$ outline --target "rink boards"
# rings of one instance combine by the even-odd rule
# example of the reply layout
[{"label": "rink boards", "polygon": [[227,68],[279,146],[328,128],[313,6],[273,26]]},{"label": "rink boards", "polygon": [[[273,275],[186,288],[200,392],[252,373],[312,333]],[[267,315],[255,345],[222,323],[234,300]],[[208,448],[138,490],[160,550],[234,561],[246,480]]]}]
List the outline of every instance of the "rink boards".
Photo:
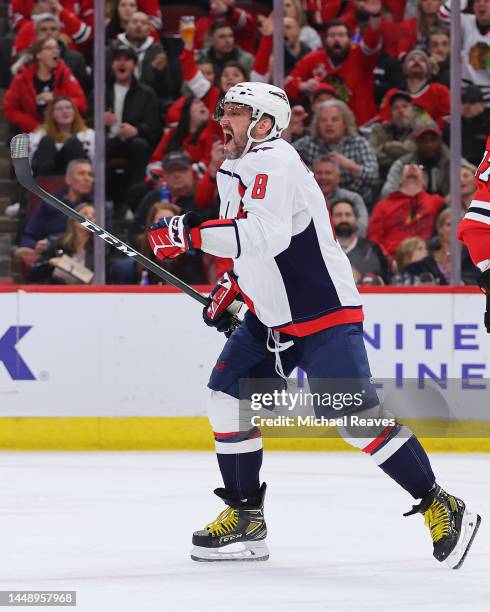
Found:
[{"label": "rink boards", "polygon": [[[209,449],[213,448],[211,432],[205,417],[208,375],[224,343],[223,336],[202,324],[200,304],[170,288],[108,287],[100,288],[2,287],[0,295],[0,448],[125,449]],[[365,311],[365,338],[373,374],[376,378],[397,379],[427,377],[441,381],[462,379],[475,383],[489,377],[490,339],[483,327],[484,298],[475,288],[425,289],[373,288],[363,292]],[[304,450],[346,450],[350,449],[339,439],[266,439],[268,448]],[[489,437],[453,439],[427,438],[426,445],[433,450],[490,450]],[[487,411],[468,415],[484,437],[490,429],[490,402]]]}]

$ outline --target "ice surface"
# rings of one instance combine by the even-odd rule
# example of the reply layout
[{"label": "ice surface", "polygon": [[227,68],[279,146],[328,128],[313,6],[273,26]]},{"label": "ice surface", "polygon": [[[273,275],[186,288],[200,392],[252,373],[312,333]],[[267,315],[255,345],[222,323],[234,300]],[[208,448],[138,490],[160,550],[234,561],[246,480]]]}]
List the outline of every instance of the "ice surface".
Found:
[{"label": "ice surface", "polygon": [[254,611],[280,612],[442,610],[446,611],[490,611],[490,455],[431,455],[439,483],[462,498],[483,517],[481,528],[463,568],[453,572],[432,559],[430,539],[421,516],[401,517],[412,506],[412,499],[378,469],[367,457],[352,453],[267,453],[262,474],[269,486],[266,507],[271,557],[266,563],[198,564],[189,559],[191,532],[213,519],[224,506],[210,491],[221,484],[212,453],[9,453],[0,453],[0,589],[77,590],[78,604],[76,610],[90,612],[181,612]]}]

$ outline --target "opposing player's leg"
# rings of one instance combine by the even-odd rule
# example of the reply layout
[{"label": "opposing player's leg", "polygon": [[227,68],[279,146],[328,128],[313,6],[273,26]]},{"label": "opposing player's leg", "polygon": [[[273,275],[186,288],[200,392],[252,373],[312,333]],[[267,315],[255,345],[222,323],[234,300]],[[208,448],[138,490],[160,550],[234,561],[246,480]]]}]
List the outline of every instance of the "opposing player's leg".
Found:
[{"label": "opposing player's leg", "polygon": [[[330,380],[346,379],[348,386],[358,386],[363,389],[363,402],[361,408],[345,410],[342,414],[349,415],[346,426],[338,428],[340,435],[349,443],[372,457],[378,466],[416,499],[422,500],[406,516],[418,512],[423,513],[433,541],[433,554],[437,560],[444,561],[452,568],[460,568],[476,534],[481,518],[469,512],[463,501],[447,493],[437,484],[427,455],[417,438],[409,428],[396,421],[388,425],[382,424],[365,427],[359,426],[355,419],[349,418],[358,414],[364,418],[371,417],[381,420],[393,416],[385,414],[377,399],[376,391],[370,381],[371,375],[360,323],[335,327],[306,338],[303,347],[302,364],[313,384],[319,387],[328,386]],[[339,412],[327,416],[340,416]]]},{"label": "opposing player's leg", "polygon": [[[277,389],[283,387],[283,382],[275,370],[275,359],[267,348],[267,328],[260,323],[252,313],[247,313],[244,321],[228,340],[213,370],[209,384],[211,391],[208,404],[208,416],[213,429],[218,462],[225,488],[216,489],[215,493],[227,504],[227,508],[214,520],[203,529],[194,533],[191,557],[197,561],[267,560],[269,554],[265,541],[267,530],[264,515],[265,482],[260,486],[260,470],[262,463],[262,440],[260,430],[250,425],[252,411],[247,409],[247,401],[252,391],[252,381],[259,379],[271,380]],[[294,368],[294,360],[290,351],[285,351],[282,361],[284,371],[287,375]]]}]

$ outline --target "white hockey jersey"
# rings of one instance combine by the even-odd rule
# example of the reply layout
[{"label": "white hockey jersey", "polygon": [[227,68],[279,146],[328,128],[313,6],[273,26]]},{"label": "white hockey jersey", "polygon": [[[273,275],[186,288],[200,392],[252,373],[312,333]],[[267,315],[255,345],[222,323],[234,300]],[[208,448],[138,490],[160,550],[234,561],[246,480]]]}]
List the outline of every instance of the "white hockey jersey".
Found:
[{"label": "white hockey jersey", "polygon": [[206,222],[200,226],[203,251],[221,257],[232,258],[239,287],[249,307],[266,326],[296,336],[304,336],[335,325],[363,321],[361,300],[354,281],[350,264],[335,237],[325,199],[312,173],[303,162],[294,148],[281,138],[257,145],[240,160],[225,160],[218,173],[217,180],[221,203],[219,219]]},{"label": "white hockey jersey", "polygon": [[[474,14],[461,13],[462,48],[461,53],[463,86],[474,85],[478,86],[481,90],[487,107],[490,107],[490,72],[489,68],[490,50],[490,28],[483,29],[479,28]],[[450,12],[447,1],[441,6],[439,15],[442,21],[448,26],[450,25]]]}]

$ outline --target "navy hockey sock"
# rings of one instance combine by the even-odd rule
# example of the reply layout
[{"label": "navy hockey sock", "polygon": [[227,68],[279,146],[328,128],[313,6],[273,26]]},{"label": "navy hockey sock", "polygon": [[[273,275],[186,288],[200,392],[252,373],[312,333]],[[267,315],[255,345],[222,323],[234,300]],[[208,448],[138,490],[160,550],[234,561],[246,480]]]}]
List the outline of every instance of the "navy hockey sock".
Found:
[{"label": "navy hockey sock", "polygon": [[[379,464],[380,468],[408,492],[416,499],[423,498],[435,484],[435,477],[432,470],[429,459],[425,451],[416,437],[413,435],[404,443],[388,458],[384,462]],[[376,452],[372,456],[376,461]]]},{"label": "navy hockey sock", "polygon": [[260,486],[259,474],[262,463],[263,450],[259,449],[251,452],[238,453],[234,454],[224,454],[218,453],[217,457],[225,488],[231,498],[238,500],[242,500],[254,498],[258,498]]}]

